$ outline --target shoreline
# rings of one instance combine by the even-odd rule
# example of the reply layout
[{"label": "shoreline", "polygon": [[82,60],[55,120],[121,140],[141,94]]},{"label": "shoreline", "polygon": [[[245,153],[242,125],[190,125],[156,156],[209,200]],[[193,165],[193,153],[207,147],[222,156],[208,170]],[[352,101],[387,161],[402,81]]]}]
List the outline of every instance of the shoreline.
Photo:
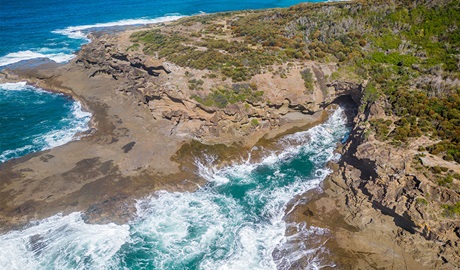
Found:
[{"label": "shoreline", "polygon": [[[4,230],[59,212],[66,214],[80,210],[88,223],[124,223],[132,219],[134,201],[160,190],[184,192],[193,191],[207,183],[196,172],[196,157],[204,152],[216,156],[222,166],[249,155],[254,144],[276,148],[275,142],[280,136],[319,124],[325,119],[326,106],[345,98],[360,104],[365,84],[347,79],[331,81],[332,74],[339,69],[339,65],[309,60],[292,60],[288,63],[274,64],[245,82],[233,81],[217,71],[177,65],[152,53],[144,53],[142,43],[132,50],[133,40],[129,35],[134,31],[153,29],[166,37],[173,33],[193,38],[187,46],[198,46],[196,51],[206,51],[200,43],[210,38],[238,41],[231,33],[232,20],[214,15],[209,21],[221,26],[220,34],[200,34],[205,25],[191,16],[184,24],[172,22],[163,25],[145,26],[109,34],[97,33],[89,44],[83,46],[74,59],[68,64],[13,71],[19,77],[34,81],[41,88],[65,89],[92,112],[91,124],[94,130],[90,135],[56,148],[26,156],[7,165],[0,165],[0,179],[9,179],[0,185],[0,227]],[[319,188],[293,198],[286,209],[284,220],[291,225],[286,228],[285,237],[298,233],[300,229],[324,228],[328,232],[316,236],[321,246],[331,252],[324,255],[326,259],[345,269],[391,267],[403,269],[416,269],[429,266],[445,267],[445,263],[455,264],[455,242],[450,242],[459,231],[454,223],[448,224],[450,232],[441,227],[439,232],[444,242],[444,250],[433,250],[434,241],[429,225],[414,223],[408,214],[416,217],[426,212],[416,201],[421,190],[413,187],[430,181],[406,164],[406,153],[365,134],[371,120],[385,115],[384,105],[377,102],[356,115],[346,117],[354,126],[349,138],[336,149],[342,156],[338,163],[329,163],[332,173],[322,181]],[[266,98],[263,102],[229,103],[223,108],[205,106],[191,97],[195,94],[208,97],[219,86],[240,86],[244,83],[256,85]],[[305,69],[310,69],[314,87],[310,92],[301,74]],[[455,196],[432,188],[430,194]],[[205,79],[200,90],[190,83]],[[403,197],[395,189],[412,194]],[[294,244],[306,245],[309,238]],[[386,199],[388,189],[394,198]],[[381,187],[381,183],[398,186]],[[392,166],[394,171],[386,172]]]},{"label": "shoreline", "polygon": [[[124,83],[133,84],[129,79],[119,78],[115,80],[110,76],[94,72],[99,68],[78,61],[92,60],[92,51],[101,50],[100,44],[114,44],[133,29],[109,35],[102,34],[83,47],[72,61],[66,64],[54,64],[11,71],[7,79],[25,80],[30,84],[45,90],[65,94],[78,101],[92,114],[89,130],[95,130],[91,134],[58,147],[25,156],[0,165],[0,179],[10,179],[0,187],[0,225],[2,233],[14,229],[19,229],[33,220],[39,220],[60,213],[67,215],[73,212],[82,212],[85,222],[100,224],[112,222],[123,225],[133,217],[135,201],[161,190],[184,192],[193,191],[207,183],[196,174],[195,155],[205,152],[217,155],[221,166],[248,155],[252,146],[274,147],[280,136],[307,129],[324,122],[328,117],[327,109],[318,104],[332,103],[337,96],[344,94],[333,89],[326,97],[319,87],[315,88],[315,105],[305,113],[296,108],[302,99],[306,99],[303,89],[292,91],[295,95],[290,94],[288,104],[284,98],[279,98],[269,107],[263,104],[251,108],[261,122],[260,126],[254,127],[249,125],[248,135],[222,134],[225,130],[220,128],[218,137],[210,133],[193,140],[184,137],[174,128],[184,121],[163,113],[152,116],[152,110],[137,99],[136,93],[117,90]],[[180,98],[190,114],[190,103],[182,96],[174,96],[167,88],[165,94],[155,98],[167,105],[166,109],[174,112],[178,106],[174,100]],[[167,85],[170,78],[176,80],[182,76],[185,83],[181,87],[187,87],[188,77],[183,75],[188,70],[173,66],[173,74],[162,74],[156,80]],[[239,109],[232,107],[230,112],[217,110],[208,116],[207,112],[198,117],[211,119],[212,115],[221,117],[219,121],[226,121]],[[303,86],[299,76],[288,78],[294,87]],[[279,118],[264,120],[263,110],[269,110],[274,117],[279,113]],[[329,71],[328,65],[320,65],[322,70]],[[126,72],[139,71],[128,66]],[[277,89],[268,91],[269,96]],[[277,77],[272,82],[279,84]],[[294,69],[293,76],[300,71]],[[118,51],[125,51],[122,46]]]},{"label": "shoreline", "polygon": [[[147,154],[140,154],[145,158],[157,155],[158,147],[151,143],[140,143],[150,136],[158,123],[164,128],[175,123],[154,120],[156,124],[147,134],[133,126],[127,129],[134,130],[140,135],[129,134],[127,140],[124,124],[130,122],[137,122],[138,127],[147,123],[121,112],[115,107],[121,106],[133,112],[133,107],[139,106],[133,95],[126,95],[117,91],[113,93],[116,87],[108,76],[87,76],[93,68],[75,65],[79,57],[88,58],[86,48],[98,50],[97,43],[101,40],[107,42],[104,34],[99,32],[89,44],[83,46],[75,58],[66,64],[52,64],[48,67],[19,70],[18,76],[24,78],[30,83],[40,88],[66,94],[79,101],[91,113],[90,128],[96,129],[93,133],[80,139],[52,149],[28,155],[5,165],[0,165],[0,178],[4,177],[6,168],[16,173],[26,174],[26,180],[23,176],[16,179],[28,184],[27,174],[35,176],[36,171],[47,170],[48,166],[43,167],[42,163],[55,162],[52,166],[65,168],[55,173],[45,173],[38,177],[45,180],[56,179],[50,183],[42,184],[45,188],[56,184],[60,189],[40,194],[40,187],[31,188],[24,202],[19,201],[9,210],[17,220],[11,220],[8,214],[8,201],[14,197],[0,189],[0,207],[0,224],[3,232],[19,228],[32,220],[39,220],[60,213],[66,215],[72,212],[82,212],[86,222],[93,223],[104,223],[113,222],[122,224],[130,220],[135,212],[133,207],[136,200],[162,189],[169,191],[193,191],[205,184],[205,180],[198,178],[194,170],[195,165],[193,156],[204,151],[217,155],[222,165],[245,156],[254,145],[260,144],[266,146],[273,144],[281,136],[293,132],[307,129],[324,122],[327,118],[326,108],[317,108],[317,114],[303,116],[307,119],[301,123],[284,124],[270,131],[254,131],[253,140],[246,137],[243,143],[229,143],[228,137],[223,138],[226,142],[222,145],[220,141],[202,142],[179,139],[173,142],[172,150],[166,155],[171,157],[171,165],[158,171],[153,167],[149,167],[146,162],[136,162],[123,170],[119,167],[127,164],[125,159],[115,161],[113,156],[131,155],[128,159],[138,160],[137,154],[133,152],[140,148],[155,148]],[[69,182],[63,179],[62,175],[77,175],[73,181],[82,183],[69,188],[59,183]],[[151,28],[152,26],[141,27],[118,32],[108,36],[117,38],[127,33]],[[73,160],[61,164],[55,160],[60,157],[75,156],[74,151],[78,152]],[[315,102],[332,100],[334,96],[346,95],[347,91],[338,94],[333,91],[330,97],[322,97]],[[105,93],[92,98],[92,93],[84,88],[94,88],[101,90]],[[152,112],[143,108],[141,119],[146,119]],[[280,99],[278,110],[286,110],[284,99]],[[170,140],[170,136],[153,132],[162,140]],[[12,190],[17,193],[21,193],[21,188],[17,186]],[[163,158],[156,158],[152,163],[158,164]],[[68,83],[76,76],[80,81]],[[139,174],[138,166],[146,166]],[[91,151],[98,148],[90,154],[81,152]],[[59,192],[61,196],[53,200]],[[160,77],[170,76],[162,73]],[[109,108],[105,108],[107,103],[111,104]],[[18,214],[24,219],[17,218]],[[104,150],[108,152],[101,155]]]},{"label": "shoreline", "polygon": [[[155,183],[153,188],[145,188],[143,192],[137,193],[139,195],[123,195],[120,200],[125,201],[131,201],[132,205],[132,199],[141,197],[159,189],[163,189],[176,191],[185,190],[194,190],[203,180],[198,179],[192,173],[182,171],[180,163],[174,162],[158,172],[153,168],[148,168],[149,164],[141,174],[133,175],[128,169],[121,172],[113,167],[110,157],[115,149],[111,146],[105,162],[97,162],[93,155],[83,154],[81,150],[92,146],[101,147],[104,145],[118,144],[119,150],[115,151],[122,154],[126,154],[123,148],[132,142],[136,142],[135,146],[141,148],[143,144],[139,144],[139,140],[127,140],[123,143],[118,142],[123,136],[117,135],[113,137],[113,131],[119,129],[120,123],[131,122],[132,116],[125,116],[131,120],[125,121],[118,119],[113,119],[114,115],[112,113],[111,119],[107,119],[106,105],[102,105],[98,100],[102,97],[92,98],[87,89],[95,86],[106,88],[107,82],[105,78],[89,80],[89,85],[80,85],[80,82],[76,83],[65,83],[62,77],[86,76],[84,70],[74,64],[75,60],[70,63],[61,65],[54,64],[31,68],[11,71],[5,69],[1,72],[6,75],[3,81],[8,82],[14,82],[25,81],[32,86],[37,87],[46,91],[58,93],[66,95],[75,100],[80,102],[85,110],[90,112],[92,115],[89,125],[89,130],[94,130],[91,134],[84,136],[78,140],[73,140],[67,144],[35,153],[32,153],[16,159],[8,161],[0,165],[1,169],[0,174],[3,179],[9,179],[8,192],[3,188],[0,193],[4,199],[1,203],[4,209],[0,221],[3,232],[10,228],[25,224],[32,220],[43,218],[59,212],[66,214],[76,211],[84,211],[89,206],[96,204],[97,206],[110,212],[110,206],[106,205],[98,205],[97,201],[103,201],[107,195],[100,194],[100,199],[86,199],[82,206],[78,199],[80,195],[83,195],[81,189],[94,181],[106,178],[105,174],[100,172],[93,181],[86,181],[80,177],[77,182],[87,183],[84,185],[78,184],[69,191],[68,195],[74,199],[66,198],[65,193],[60,192],[59,198],[54,202],[50,199],[58,195],[54,192],[50,191],[43,193],[46,189],[38,193],[43,195],[37,195],[37,191],[42,190],[42,188],[38,189],[40,185],[52,186],[53,182],[45,184],[40,184],[40,176],[44,180],[52,178],[56,178],[56,185],[62,188],[62,184],[57,184],[60,180],[62,173],[66,173],[70,169],[80,174],[85,175],[86,169],[92,171],[94,166],[93,161],[87,164],[85,160],[93,160],[98,163],[97,167],[101,166],[102,172],[107,171],[115,170],[111,176],[119,179],[122,174],[127,176],[121,177],[122,181],[128,181],[123,186],[132,181],[149,181],[147,178],[157,179],[159,187]],[[25,190],[30,190],[27,194],[27,199],[18,199],[23,196],[17,196],[11,197],[11,191],[16,190],[15,193],[24,191],[20,178],[27,188],[26,182],[30,182],[29,177],[33,177],[33,188]],[[120,96],[116,93],[112,93],[112,99],[120,99],[124,107],[128,106],[132,109],[133,99],[125,96]],[[309,116],[299,124],[294,124],[290,127],[303,126],[308,123],[317,123],[325,118],[318,116],[312,117]],[[169,151],[171,157],[175,155],[188,140],[180,139],[174,143],[174,149]],[[57,161],[56,157],[69,154],[64,153],[72,153],[72,161]],[[260,133],[253,139],[249,140],[251,148],[266,133]],[[44,165],[53,161],[56,173],[45,172],[51,167]],[[118,193],[126,193],[124,188],[120,189],[116,188],[117,192],[115,192],[110,196],[118,197]],[[277,131],[271,130],[272,136],[276,137],[280,132],[285,134],[286,130]],[[174,175],[177,180],[172,180],[167,183],[158,178],[166,179]],[[15,218],[11,219],[5,214],[10,211],[13,213],[21,213],[20,215],[14,214]],[[235,145],[236,149],[248,149],[249,146],[244,144],[240,146]],[[110,221],[110,219],[96,218],[97,222],[105,222]],[[126,216],[131,210],[124,209],[122,215]],[[34,198],[39,199],[42,203],[32,203]],[[16,198],[16,202],[11,204],[12,198]],[[149,112],[144,110],[145,118]],[[114,100],[109,100],[111,105],[118,104],[111,102]],[[203,146],[206,148],[213,148],[213,146]],[[223,159],[225,159],[227,154],[223,154]],[[139,159],[132,156],[135,161]],[[187,183],[182,181],[187,178]],[[81,88],[75,92],[75,88]],[[81,153],[76,155],[74,151]],[[162,151],[158,149],[158,144],[155,149]],[[134,190],[132,187],[127,190]],[[102,98],[107,98],[104,94]],[[139,139],[146,136],[142,135]],[[103,169],[108,166],[109,169]],[[51,205],[58,204],[54,207]],[[58,169],[62,166],[62,170]],[[117,115],[117,118],[122,115]],[[44,208],[46,204],[46,211]]]},{"label": "shoreline", "polygon": [[[78,102],[81,106],[82,111],[86,112],[91,114],[91,118],[88,122],[88,129],[77,133],[73,136],[72,140],[67,143],[80,139],[87,136],[90,136],[93,130],[97,130],[96,124],[94,122],[94,113],[81,97],[75,94],[71,89],[55,87],[49,86],[51,85],[42,86],[43,81],[39,79],[35,80],[27,79],[6,79],[5,73],[2,73],[2,69],[0,69],[0,75],[4,76],[4,78],[0,77],[0,84],[9,83],[17,83],[24,82],[28,85],[35,88],[49,93],[62,95],[74,102]],[[58,63],[54,63],[59,67],[65,66],[67,64]],[[8,73],[8,69],[6,66],[6,70]],[[16,158],[15,159],[23,157],[23,156]],[[45,151],[50,149],[45,149]]]}]

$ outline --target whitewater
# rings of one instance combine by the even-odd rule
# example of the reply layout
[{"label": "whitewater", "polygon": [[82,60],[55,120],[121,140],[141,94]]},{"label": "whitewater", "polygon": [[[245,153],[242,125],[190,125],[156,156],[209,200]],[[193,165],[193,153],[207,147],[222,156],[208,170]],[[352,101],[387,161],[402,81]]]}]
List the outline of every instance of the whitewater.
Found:
[{"label": "whitewater", "polygon": [[[72,26],[61,29],[54,29],[51,33],[65,36],[65,37],[79,41],[77,44],[78,47],[91,41],[88,37],[88,33],[113,27],[128,26],[134,26],[167,22],[176,20],[183,17],[182,15],[177,15],[171,14],[169,15],[152,19],[143,18],[137,19],[129,19],[105,23],[99,23],[87,25]],[[75,57],[76,48],[71,48],[67,47],[66,41],[62,41],[60,48],[52,48],[44,47],[34,50],[28,50],[9,53],[1,57],[0,58],[0,67],[20,62],[21,61],[39,58],[47,58],[57,63],[64,63],[69,61]]]},{"label": "whitewater", "polygon": [[[272,0],[258,1],[223,1],[206,3],[201,1],[191,0],[172,0],[157,2],[136,0],[122,1],[105,0],[99,1],[58,1],[44,0],[36,1],[27,0],[23,1],[8,1],[2,4],[0,12],[0,70],[29,64],[34,65],[30,60],[46,58],[57,63],[65,63],[73,59],[81,46],[90,42],[88,34],[95,31],[107,31],[113,27],[125,27],[167,22],[179,19],[185,16],[208,13],[237,10],[285,7],[298,3],[297,1],[289,0],[276,1]],[[24,84],[22,88],[17,90],[22,90],[14,98],[8,91],[9,85],[0,84],[0,151],[0,163],[31,153],[48,149],[67,143],[77,138],[76,135],[88,128],[89,115],[81,109],[81,105],[77,102],[73,103],[48,99],[42,100],[42,108],[55,107],[59,101],[64,108],[60,111],[54,111],[53,116],[48,119],[35,119],[29,115],[36,104],[30,99],[32,106],[24,103],[20,106],[10,108],[3,104],[12,104],[21,99],[22,93],[28,95],[34,90],[39,97],[41,89],[34,89]],[[24,126],[24,121],[31,123],[38,123],[39,128]],[[25,113],[18,120],[14,115],[10,115],[9,111],[16,111],[20,114]],[[51,116],[46,111],[43,116]],[[27,111],[21,113],[21,108]],[[21,137],[15,136],[22,133]],[[67,109],[69,103],[71,108]]]},{"label": "whitewater", "polygon": [[[311,129],[282,137],[278,143],[278,150],[263,150],[263,159],[255,161],[250,158],[224,167],[219,167],[212,156],[197,157],[197,173],[209,182],[194,192],[181,193],[160,191],[137,201],[135,217],[125,225],[107,224],[88,224],[83,221],[83,214],[77,212],[66,216],[58,215],[32,223],[23,230],[11,231],[0,236],[0,268],[7,269],[287,269],[299,260],[308,261],[308,269],[319,269],[325,265],[320,256],[322,252],[327,252],[323,246],[306,243],[296,250],[289,250],[290,244],[306,236],[325,234],[324,229],[309,227],[305,224],[288,224],[284,218],[289,202],[296,196],[318,186],[331,171],[325,166],[328,162],[337,160],[340,156],[334,152],[338,143],[349,133],[343,109],[337,108],[326,122]],[[303,226],[303,230],[298,235],[284,236],[287,226]]]},{"label": "whitewater", "polygon": [[29,153],[53,148],[64,144],[78,138],[78,134],[85,131],[89,128],[88,124],[91,117],[91,113],[84,111],[80,102],[75,101],[64,95],[60,94],[51,93],[39,88],[29,85],[25,82],[0,84],[0,163],[23,156]]},{"label": "whitewater", "polygon": [[[280,138],[276,151],[259,149],[264,154],[262,159],[249,159],[219,168],[217,158],[210,156],[196,157],[197,174],[208,182],[194,192],[179,193],[160,191],[137,201],[135,216],[126,224],[88,224],[84,222],[84,213],[77,212],[66,215],[58,214],[49,218],[32,222],[22,229],[6,232],[0,235],[0,269],[287,269],[300,261],[306,262],[308,269],[319,269],[326,266],[320,255],[328,251],[320,243],[305,240],[318,235],[328,234],[326,230],[302,224],[289,224],[284,220],[288,205],[294,197],[314,188],[319,188],[320,184],[331,171],[326,167],[327,162],[339,160],[340,156],[334,152],[338,143],[349,133],[343,109],[339,108],[333,112],[326,122],[311,129]],[[88,33],[113,27],[140,25],[165,22],[196,14],[235,10],[284,7],[298,3],[292,0],[272,1],[224,1],[207,3],[191,0],[175,0],[156,2],[135,0],[125,1],[75,1],[8,1],[0,10],[0,70],[25,60],[46,58],[61,64],[70,61],[81,46],[89,42]],[[60,94],[50,93],[36,87],[20,82],[0,84],[0,163],[35,152],[53,148],[77,139],[79,134],[87,129],[91,114],[83,109],[80,103]],[[297,234],[285,236],[286,229],[293,225],[299,229]],[[305,244],[300,246],[294,245],[300,238]]]},{"label": "whitewater", "polygon": [[[89,42],[87,35],[92,32],[113,27],[141,25],[166,22],[179,19],[184,16],[227,11],[286,7],[299,3],[297,0],[231,1],[227,0],[215,2],[207,2],[192,0],[145,1],[140,0],[116,1],[111,0],[91,1],[72,1],[66,0],[60,1],[44,0],[36,1],[26,0],[24,1],[10,1],[3,3],[0,12],[0,52],[0,68],[25,60],[40,58],[47,58],[59,63],[64,63],[74,58],[74,53],[83,45]],[[319,0],[311,0],[316,3]]]}]

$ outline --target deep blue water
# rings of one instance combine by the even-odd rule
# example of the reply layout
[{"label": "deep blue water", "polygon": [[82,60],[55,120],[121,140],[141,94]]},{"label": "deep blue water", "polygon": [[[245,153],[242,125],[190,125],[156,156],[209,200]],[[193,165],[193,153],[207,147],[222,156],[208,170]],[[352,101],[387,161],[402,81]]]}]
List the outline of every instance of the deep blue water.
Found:
[{"label": "deep blue water", "polygon": [[[296,0],[266,1],[213,1],[181,0],[147,1],[135,0],[123,1],[109,0],[99,1],[77,0],[68,1],[34,0],[13,1],[7,0],[1,2],[0,13],[0,70],[8,65],[24,60],[42,57],[46,57],[57,62],[66,62],[73,58],[75,53],[81,45],[90,41],[85,37],[90,31],[116,25],[132,25],[176,19],[180,16],[186,16],[195,14],[247,9],[258,9],[290,6],[300,2]],[[0,86],[0,162],[34,152],[64,144],[71,140],[76,133],[87,127],[88,115],[80,113],[78,105],[66,99],[35,93],[32,87],[25,87],[14,94],[7,94],[10,87],[4,87]],[[38,97],[45,98],[40,100],[40,104],[35,104],[34,100]],[[27,99],[33,103],[27,105]],[[14,111],[18,114],[9,114]],[[52,132],[61,134],[53,135]]]},{"label": "deep blue water", "polygon": [[301,2],[297,0],[287,0],[233,1],[229,0],[211,1],[185,0],[166,0],[162,1],[132,0],[125,1],[115,0],[90,1],[86,0],[59,1],[53,0],[23,0],[19,1],[5,0],[1,2],[0,15],[0,66],[24,59],[42,56],[48,56],[57,61],[68,60],[72,52],[76,51],[82,43],[86,42],[82,35],[75,39],[69,38],[69,31],[58,31],[74,27],[84,26],[84,30],[100,24],[131,20],[130,24],[134,24],[137,19],[148,19],[152,20],[169,15],[191,15],[203,12],[209,13],[225,11],[248,9],[257,9],[290,6]]},{"label": "deep blue water", "polygon": [[25,84],[25,82],[11,83],[0,84],[0,163],[10,159],[19,157],[31,152],[35,152],[64,144],[72,140],[75,134],[87,130],[90,117],[90,113],[82,111],[81,104],[72,100],[68,97],[61,94],[55,94],[47,92]]},{"label": "deep blue water", "polygon": [[[66,216],[58,215],[32,223],[25,228],[0,235],[0,269],[245,269],[289,269],[298,259],[309,262],[308,269],[320,269],[327,262],[321,261],[321,254],[327,251],[319,244],[308,242],[296,247],[299,240],[305,241],[305,236],[325,233],[321,228],[309,228],[285,223],[284,217],[288,203],[294,197],[318,186],[330,171],[325,167],[327,162],[339,158],[334,152],[337,143],[346,138],[348,130],[342,109],[337,109],[327,122],[306,131],[283,137],[279,142],[281,150],[274,152],[264,151],[262,161],[247,160],[224,168],[214,168],[213,157],[202,156],[197,159],[198,174],[209,182],[194,193],[173,193],[161,191],[137,201],[135,217],[126,224],[85,224],[81,213],[72,213]],[[284,7],[298,3],[298,1],[217,1],[209,2],[186,0],[154,1],[91,1],[87,0],[59,1],[17,1],[3,0],[0,6],[0,67],[22,60],[37,57],[48,57],[56,61],[70,60],[74,52],[87,41],[84,35],[96,27],[134,24],[172,19],[180,16],[233,10]],[[82,111],[80,104],[62,95],[52,94],[22,83],[0,84],[0,162],[68,142],[77,133],[86,129],[91,114]],[[296,235],[287,237],[283,234],[290,225],[302,228]],[[277,248],[282,251],[280,256],[272,256]]]},{"label": "deep blue water", "polygon": [[[323,257],[327,252],[322,241],[315,240],[315,236],[327,233],[325,229],[285,223],[284,217],[289,201],[296,196],[318,186],[330,171],[325,166],[327,162],[340,158],[334,152],[337,143],[347,134],[346,119],[341,108],[331,115],[328,121],[307,131],[283,137],[279,142],[282,150],[273,152],[262,150],[264,158],[258,162],[249,159],[224,168],[215,168],[212,155],[197,158],[200,176],[208,180],[208,184],[194,192],[186,193],[157,192],[137,201],[135,217],[126,224],[86,224],[78,212],[66,216],[58,215],[34,223],[22,230],[12,231],[0,236],[0,269],[153,269],[176,270],[193,269],[214,270],[218,269],[243,270],[298,269],[295,264],[300,260],[308,263],[307,269],[321,269],[326,266],[334,266],[333,262],[324,261]],[[288,225],[300,228],[298,232],[288,237],[284,235]]]}]

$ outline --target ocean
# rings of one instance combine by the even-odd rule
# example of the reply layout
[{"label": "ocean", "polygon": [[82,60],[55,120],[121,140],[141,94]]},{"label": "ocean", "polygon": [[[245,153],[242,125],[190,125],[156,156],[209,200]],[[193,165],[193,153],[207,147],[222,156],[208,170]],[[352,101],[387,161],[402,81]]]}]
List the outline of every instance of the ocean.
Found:
[{"label": "ocean", "polygon": [[[307,269],[320,269],[334,263],[322,261],[322,255],[327,252],[321,243],[308,242],[293,249],[289,248],[309,234],[321,235],[328,232],[321,228],[311,227],[288,237],[284,236],[288,223],[283,219],[290,199],[318,186],[331,171],[325,166],[328,161],[337,161],[341,156],[334,152],[338,142],[345,138],[349,131],[343,109],[339,108],[333,112],[326,122],[309,130],[282,137],[278,143],[282,150],[274,151],[265,150],[261,161],[256,162],[249,158],[223,168],[213,167],[213,156],[204,156],[197,159],[200,176],[208,180],[208,184],[194,192],[178,193],[161,191],[139,200],[136,205],[136,215],[131,221],[124,225],[108,224],[86,224],[79,212],[64,216],[59,214],[33,223],[23,230],[13,231],[0,235],[0,269],[202,269],[230,269],[289,269],[300,260],[308,263]],[[288,250],[279,254],[274,256],[276,250]],[[295,226],[306,227],[304,223]]]},{"label": "ocean", "polygon": [[[116,0],[94,1],[75,0],[71,1],[33,0],[2,1],[0,12],[0,69],[20,61],[38,58],[48,58],[59,63],[64,63],[72,59],[76,51],[84,44],[90,42],[86,36],[89,32],[115,26],[136,25],[174,20],[181,17],[204,13],[250,9],[259,9],[279,7],[287,7],[300,2],[295,0],[233,1],[214,1],[208,2],[193,0],[176,0],[156,1],[134,0],[122,1]],[[14,98],[20,98],[21,94],[28,95],[33,95],[31,86],[25,87],[14,96],[5,94],[11,87],[0,84],[0,158],[0,163],[12,158],[16,158],[26,154],[54,147],[68,142],[82,129],[82,122],[88,122],[87,114],[82,114],[79,105],[70,105],[73,110],[73,116],[69,117],[69,110],[54,111],[53,117],[48,118],[49,126],[43,125],[39,128],[32,128],[22,125],[26,122],[34,124],[33,119],[28,119],[25,111],[25,120],[17,122],[16,116],[9,113],[13,111],[17,112],[31,108],[22,103],[16,103]],[[41,107],[52,107],[62,102],[59,106],[68,107],[69,101],[59,98],[50,102],[43,100]],[[64,133],[53,141],[49,142],[50,132]],[[68,122],[75,123],[72,127],[62,122]],[[22,134],[21,137],[12,137],[11,134]],[[12,87],[17,91],[22,89],[16,87]]]},{"label": "ocean", "polygon": [[[346,138],[349,131],[343,109],[337,108],[325,123],[305,131],[285,136],[278,141],[280,151],[263,150],[264,157],[261,161],[245,160],[223,168],[214,168],[212,155],[197,158],[198,172],[209,183],[193,193],[175,193],[160,191],[137,201],[135,218],[126,224],[86,224],[79,212],[64,216],[60,214],[33,222],[25,228],[0,235],[0,269],[278,269],[287,269],[300,259],[308,262],[308,269],[318,269],[324,266],[321,256],[324,247],[307,244],[285,253],[274,252],[285,249],[303,235],[284,236],[288,225],[283,218],[289,201],[295,196],[318,186],[331,171],[325,166],[327,162],[337,160],[340,156],[334,153],[337,143]],[[112,26],[134,25],[172,20],[194,14],[236,10],[288,7],[299,1],[217,1],[209,2],[186,0],[148,1],[133,0],[125,1],[49,1],[26,1],[4,1],[0,9],[0,69],[23,60],[45,57],[63,63],[72,59],[82,44],[89,42],[86,33]],[[87,130],[91,114],[82,110],[81,104],[61,94],[50,93],[38,88],[20,82],[0,84],[0,162],[64,144],[77,138],[80,132]],[[326,231],[321,228],[310,228],[308,233],[322,234]]]},{"label": "ocean", "polygon": [[52,148],[66,143],[74,139],[75,135],[88,129],[88,123],[91,117],[91,113],[83,111],[80,103],[75,101],[64,95],[47,92],[41,89],[28,85],[24,82],[17,83],[8,83],[0,84],[0,163],[4,162],[10,159],[19,157],[29,153]]}]

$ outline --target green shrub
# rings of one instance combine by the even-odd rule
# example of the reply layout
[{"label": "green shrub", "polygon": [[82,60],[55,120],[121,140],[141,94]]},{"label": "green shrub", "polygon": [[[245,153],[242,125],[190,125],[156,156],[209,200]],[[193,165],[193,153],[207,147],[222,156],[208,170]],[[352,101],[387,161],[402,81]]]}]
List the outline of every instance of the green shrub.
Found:
[{"label": "green shrub", "polygon": [[417,204],[422,205],[428,205],[428,201],[424,198],[417,198],[416,201]]},{"label": "green shrub", "polygon": [[[358,83],[369,80],[362,97],[362,110],[384,95],[386,100],[385,113],[389,116],[394,116],[407,121],[397,121],[393,124],[377,123],[372,128],[376,133],[377,138],[383,140],[391,138],[393,144],[397,146],[413,137],[424,135],[441,142],[428,146],[426,150],[447,160],[460,162],[460,90],[457,85],[446,83],[460,78],[457,57],[460,53],[460,11],[457,1],[448,0],[431,7],[421,1],[408,6],[407,1],[396,1],[389,4],[382,0],[371,5],[360,3],[308,5],[297,5],[287,9],[264,11],[252,11],[235,14],[209,15],[186,18],[177,23],[186,25],[203,24],[206,35],[197,32],[196,28],[180,31],[173,31],[167,26],[160,29],[135,32],[131,37],[134,46],[143,47],[145,53],[154,53],[180,66],[210,70],[222,77],[223,82],[229,77],[235,82],[247,81],[257,74],[273,70],[272,65],[299,61],[299,59],[318,59],[325,62],[338,60],[339,69],[331,75],[331,80],[351,80]],[[229,94],[221,91],[225,99],[221,95],[215,94],[216,104],[232,103],[239,94]],[[302,76],[309,91],[313,89],[312,71],[304,71]],[[232,36],[231,40],[218,37],[224,29],[223,24],[212,22],[217,18],[226,23],[225,31]],[[278,72],[278,76],[286,76],[285,72]]]},{"label": "green shrub", "polygon": [[197,95],[193,95],[192,98],[206,106],[213,107],[225,108],[229,104],[233,104],[238,102],[242,102],[246,101],[251,102],[257,102],[263,100],[263,92],[252,88],[250,84],[243,83],[239,84],[233,84],[231,87],[227,85],[222,85],[212,89],[210,94],[204,97],[200,97]]},{"label": "green shrub", "polygon": [[371,104],[378,100],[380,94],[374,83],[368,83],[364,89],[364,91],[362,99],[362,103],[370,105]]},{"label": "green shrub", "polygon": [[438,181],[439,186],[450,187],[450,185],[453,181],[453,177],[450,175],[447,176],[442,178],[441,177]]},{"label": "green shrub", "polygon": [[443,210],[443,214],[445,217],[449,217],[452,218],[455,216],[460,216],[460,202],[455,203],[457,204],[453,204],[451,205],[445,204],[441,206]]},{"label": "green shrub", "polygon": [[435,166],[431,168],[433,172],[433,173],[438,174],[440,174],[442,171],[440,167],[439,166]]},{"label": "green shrub", "polygon": [[304,80],[304,84],[306,88],[309,93],[313,93],[314,88],[313,83],[314,83],[313,76],[312,72],[311,72],[310,68],[306,68],[300,72],[301,74],[302,79]]}]

